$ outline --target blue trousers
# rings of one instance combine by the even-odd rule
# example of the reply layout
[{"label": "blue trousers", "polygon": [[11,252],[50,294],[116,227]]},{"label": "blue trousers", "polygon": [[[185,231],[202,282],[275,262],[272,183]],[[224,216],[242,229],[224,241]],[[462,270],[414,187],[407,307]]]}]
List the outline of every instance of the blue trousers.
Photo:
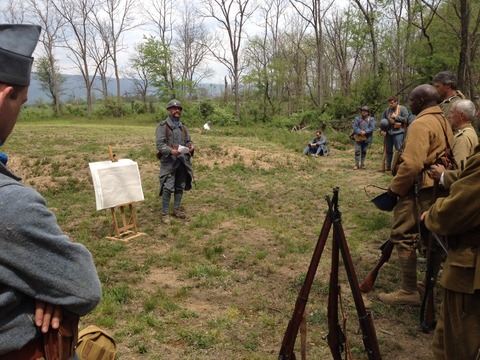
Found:
[{"label": "blue trousers", "polygon": [[361,163],[361,165],[364,165],[368,148],[370,144],[369,142],[357,142],[356,140],[355,145],[355,163],[358,167]]},{"label": "blue trousers", "polygon": [[387,133],[384,140],[385,141],[386,161],[386,169],[390,170],[391,169],[391,165],[393,154],[393,148],[395,148],[398,152],[402,146],[404,139],[404,133],[402,132],[403,133],[393,134],[391,135]]}]

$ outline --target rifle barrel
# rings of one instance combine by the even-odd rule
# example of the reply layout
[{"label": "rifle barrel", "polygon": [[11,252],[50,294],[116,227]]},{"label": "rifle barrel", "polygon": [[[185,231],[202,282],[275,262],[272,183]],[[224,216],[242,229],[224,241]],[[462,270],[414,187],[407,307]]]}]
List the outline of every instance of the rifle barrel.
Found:
[{"label": "rifle barrel", "polygon": [[364,347],[370,360],[380,360],[382,359],[374,326],[370,311],[366,309],[363,301],[353,263],[348,247],[342,225],[341,220],[341,216],[337,208],[335,219],[333,223],[334,231],[333,235],[334,241],[338,241],[346,271],[358,315],[360,327],[362,331]]},{"label": "rifle barrel", "polygon": [[[296,301],[295,308],[284,335],[278,359],[281,360],[294,360],[295,358],[294,349],[295,343],[305,310],[308,299],[314,279],[323,250],[325,246],[332,223],[332,211],[329,205],[329,210],[325,218],[308,270],[303,284],[300,290]],[[329,199],[327,196],[327,200],[329,203]]]}]

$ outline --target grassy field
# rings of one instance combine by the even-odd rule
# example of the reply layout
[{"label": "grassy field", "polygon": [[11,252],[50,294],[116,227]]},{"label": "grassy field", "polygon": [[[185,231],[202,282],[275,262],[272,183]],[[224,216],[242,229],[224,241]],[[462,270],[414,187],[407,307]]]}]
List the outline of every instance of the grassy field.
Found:
[{"label": "grassy field", "polygon": [[[160,200],[158,196],[158,163],[155,156],[155,121],[138,123],[125,119],[102,123],[79,121],[20,121],[3,149],[10,157],[9,166],[23,177],[23,182],[38,189],[57,216],[62,229],[75,241],[85,244],[93,254],[103,286],[103,300],[93,313],[82,319],[81,327],[92,324],[108,329],[118,342],[118,359],[275,359],[311,259],[327,210],[326,195],[331,195],[334,187],[340,187],[339,204],[346,236],[357,273],[362,279],[378,258],[378,247],[389,235],[391,214],[378,211],[369,200],[380,192],[374,188],[363,189],[370,184],[386,187],[391,179],[390,174],[379,173],[382,150],[378,134],[368,155],[366,170],[353,171],[353,145],[346,134],[327,133],[332,156],[319,158],[305,157],[301,151],[314,134],[310,132],[292,132],[269,128],[224,127],[206,133],[195,127],[189,128],[196,147],[194,160],[195,186],[183,197],[188,217],[186,221],[173,220],[170,226],[160,223]],[[145,201],[135,204],[138,230],[146,234],[127,242],[106,240],[113,225],[110,210],[96,211],[94,193],[88,163],[107,160],[109,144],[119,159],[128,158],[137,161],[140,169]],[[418,309],[388,306],[377,301],[374,294],[368,294],[383,359],[431,359],[429,344],[432,335],[419,332]],[[324,251],[307,307],[308,319],[307,359],[331,359],[325,336],[328,331],[326,319],[331,245],[329,241]],[[345,274],[341,267],[340,276],[349,345],[356,359],[366,359],[353,301]],[[377,289],[389,291],[395,289],[399,280],[397,264],[393,258],[384,268],[377,281]]]}]

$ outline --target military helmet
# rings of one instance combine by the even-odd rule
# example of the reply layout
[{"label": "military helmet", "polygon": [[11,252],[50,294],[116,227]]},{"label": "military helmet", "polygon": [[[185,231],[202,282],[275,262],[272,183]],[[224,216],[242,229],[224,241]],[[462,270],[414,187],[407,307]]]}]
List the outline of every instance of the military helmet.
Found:
[{"label": "military helmet", "polygon": [[167,110],[172,107],[177,107],[181,109],[183,109],[181,104],[178,100],[174,99],[168,102],[170,103],[167,104],[167,108],[166,108]]},{"label": "military helmet", "polygon": [[389,121],[387,119],[383,118],[380,122],[380,130],[385,131],[387,131],[390,125]]}]

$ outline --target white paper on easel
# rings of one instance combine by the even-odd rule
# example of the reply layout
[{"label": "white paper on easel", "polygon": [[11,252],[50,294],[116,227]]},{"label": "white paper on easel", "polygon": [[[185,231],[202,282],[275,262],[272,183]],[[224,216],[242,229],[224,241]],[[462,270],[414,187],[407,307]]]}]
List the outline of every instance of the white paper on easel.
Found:
[{"label": "white paper on easel", "polygon": [[90,170],[92,175],[95,193],[97,210],[105,209],[133,202],[143,201],[144,197],[142,188],[140,175],[137,162],[127,159],[122,159],[116,162],[106,161],[101,162],[89,163]]}]

